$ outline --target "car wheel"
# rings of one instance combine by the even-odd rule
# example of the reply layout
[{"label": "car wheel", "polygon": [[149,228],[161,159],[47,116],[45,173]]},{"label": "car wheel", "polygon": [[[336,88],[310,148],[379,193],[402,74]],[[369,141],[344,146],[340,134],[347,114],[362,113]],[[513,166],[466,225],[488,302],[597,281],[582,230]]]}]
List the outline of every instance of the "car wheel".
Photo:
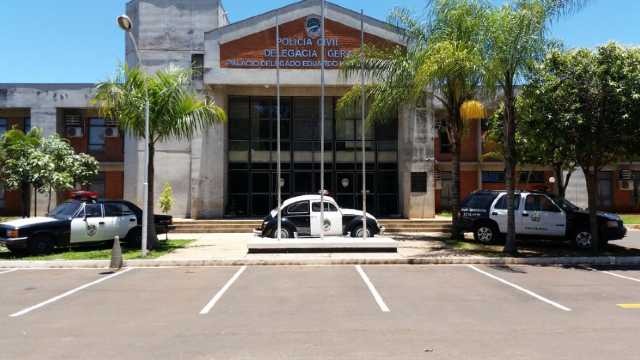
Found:
[{"label": "car wheel", "polygon": [[[291,238],[293,234],[287,227],[283,226],[281,226],[280,233],[280,237],[283,238]],[[274,228],[271,235],[272,238],[277,238],[277,228]]]},{"label": "car wheel", "polygon": [[142,242],[142,238],[141,229],[134,229],[130,230],[126,237],[126,241],[128,245],[128,246],[138,248],[136,247],[141,247]]},{"label": "car wheel", "polygon": [[44,235],[36,235],[32,238],[28,240],[28,250],[29,254],[34,255],[43,255],[48,254],[52,252],[54,247],[53,240],[50,236]]},{"label": "car wheel", "polygon": [[7,245],[7,249],[14,255],[20,257],[27,255],[28,251],[28,249],[27,248],[11,246],[12,245]]},{"label": "car wheel", "polygon": [[474,239],[478,242],[485,244],[489,244],[493,243],[497,240],[498,234],[497,228],[493,225],[489,224],[481,224],[475,227],[474,234]]},{"label": "car wheel", "polygon": [[[356,225],[351,232],[351,236],[355,238],[362,238],[363,236],[363,226],[361,225]],[[372,237],[372,232],[369,226],[367,226],[366,229],[366,237]]]},{"label": "car wheel", "polygon": [[593,237],[590,231],[586,229],[581,229],[577,231],[576,232],[573,239],[574,245],[579,249],[588,250],[592,248],[593,244]]}]

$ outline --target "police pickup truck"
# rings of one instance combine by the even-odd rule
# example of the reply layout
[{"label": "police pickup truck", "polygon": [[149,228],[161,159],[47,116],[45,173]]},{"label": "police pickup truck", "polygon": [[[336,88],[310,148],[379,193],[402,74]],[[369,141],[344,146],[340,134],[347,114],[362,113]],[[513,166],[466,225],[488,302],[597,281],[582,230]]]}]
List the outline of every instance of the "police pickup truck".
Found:
[{"label": "police pickup truck", "polygon": [[[590,227],[588,211],[579,208],[565,199],[559,199],[550,194],[539,192],[529,192],[523,191],[515,193],[514,204],[514,210],[516,234],[521,237],[526,237],[570,240],[577,248],[588,249],[592,247],[593,243]],[[504,235],[507,231],[507,191],[499,191],[481,190],[471,194],[462,202],[456,226],[463,231],[473,232],[475,240],[482,243],[492,243]],[[622,239],[626,234],[626,229],[620,217],[615,214],[603,212],[598,212],[598,224],[600,231],[600,239],[603,244],[610,240]]]},{"label": "police pickup truck", "polygon": [[[18,219],[0,224],[0,245],[4,245],[12,252],[18,254],[44,254],[49,253],[57,246],[65,246],[113,240],[115,235],[132,244],[139,244],[141,236],[142,210],[128,201],[116,200],[100,200],[83,198],[79,199],[69,200],[59,205],[45,217],[37,217]],[[172,217],[168,215],[155,215],[156,234],[167,233],[172,227]]]},{"label": "police pickup truck", "polygon": [[[281,228],[281,238],[292,238],[296,236],[309,236],[313,237],[322,235],[337,236],[349,235],[353,237],[362,237],[365,230],[367,238],[384,232],[384,227],[380,225],[375,217],[368,213],[366,215],[366,229],[364,229],[362,221],[362,210],[357,210],[340,208],[332,197],[324,196],[324,223],[321,225],[321,195],[304,195],[288,199],[283,202],[281,208],[282,223]],[[277,209],[274,209],[265,217],[261,226],[254,232],[264,237],[277,237]]]}]

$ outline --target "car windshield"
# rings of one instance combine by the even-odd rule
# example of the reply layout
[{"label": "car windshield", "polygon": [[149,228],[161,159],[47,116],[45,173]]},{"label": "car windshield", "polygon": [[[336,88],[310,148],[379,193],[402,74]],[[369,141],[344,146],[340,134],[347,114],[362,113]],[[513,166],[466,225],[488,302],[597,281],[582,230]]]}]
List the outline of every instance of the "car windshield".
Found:
[{"label": "car windshield", "polygon": [[580,210],[580,208],[574,204],[569,201],[565,199],[557,198],[554,199],[554,200],[562,209],[572,211]]},{"label": "car windshield", "polygon": [[49,214],[49,216],[58,219],[68,219],[72,217],[81,205],[79,202],[66,202],[53,209]]}]

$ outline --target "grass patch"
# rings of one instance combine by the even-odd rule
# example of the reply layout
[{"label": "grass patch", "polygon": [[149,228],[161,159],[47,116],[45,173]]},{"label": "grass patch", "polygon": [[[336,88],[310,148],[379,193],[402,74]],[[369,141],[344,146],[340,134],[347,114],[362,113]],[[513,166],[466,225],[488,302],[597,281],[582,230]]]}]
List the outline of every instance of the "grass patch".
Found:
[{"label": "grass patch", "polygon": [[[0,260],[106,260],[110,259],[112,245],[111,241],[102,243],[78,246],[70,249],[62,248],[56,248],[52,254],[37,256],[16,256],[3,247],[0,247]],[[150,251],[145,259],[154,259],[185,247],[194,240],[160,240],[156,248]],[[122,248],[123,257],[125,260],[136,259],[142,259],[140,248],[132,248],[123,243]]]},{"label": "grass patch", "polygon": [[0,215],[0,223],[9,221],[17,219],[17,217],[1,217]]},{"label": "grass patch", "polygon": [[620,216],[626,225],[627,224],[640,224],[640,214],[620,214]]},{"label": "grass patch", "polygon": [[436,213],[437,216],[448,217],[452,217],[452,212],[448,210],[444,210]]}]

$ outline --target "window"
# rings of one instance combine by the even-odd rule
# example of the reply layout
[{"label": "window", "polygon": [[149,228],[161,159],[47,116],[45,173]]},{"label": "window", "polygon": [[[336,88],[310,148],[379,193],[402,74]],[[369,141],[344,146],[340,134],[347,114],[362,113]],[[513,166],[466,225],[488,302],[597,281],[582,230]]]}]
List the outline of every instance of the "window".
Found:
[{"label": "window", "polygon": [[520,183],[544,183],[545,181],[545,176],[543,171],[523,171],[519,172],[519,179]]},{"label": "window", "polygon": [[550,199],[543,195],[528,195],[526,199],[525,206],[525,210],[530,211],[535,211],[556,212],[561,212],[558,208]]},{"label": "window", "polygon": [[[495,209],[504,210],[508,209],[507,208],[507,198],[508,198],[507,194],[504,194],[498,201],[495,206]],[[517,193],[514,197],[514,203],[513,201],[514,209],[518,209],[519,207],[521,196]]]},{"label": "window", "polygon": [[308,214],[309,212],[309,202],[307,201],[302,201],[293,204],[289,206],[288,207],[286,212],[289,214]]},{"label": "window", "polygon": [[0,208],[4,208],[5,206],[5,191],[3,186],[1,184],[0,187]]},{"label": "window", "polygon": [[86,206],[78,213],[77,218],[81,218],[85,217],[85,213],[87,218],[94,217],[102,217],[102,212],[101,205],[99,204],[86,204]]},{"label": "window", "polygon": [[450,139],[448,134],[446,130],[442,128],[439,129],[440,149],[440,153],[451,153],[452,149],[452,147]]},{"label": "window", "polygon": [[92,191],[97,193],[99,198],[103,198],[105,195],[105,173],[100,171],[89,186],[87,190]]},{"label": "window", "polygon": [[126,204],[120,203],[106,203],[104,204],[105,216],[110,217],[117,217],[121,216],[134,215],[134,213]]},{"label": "window", "polygon": [[505,175],[504,172],[500,171],[483,171],[482,174],[482,182],[485,183],[504,183],[505,179]]},{"label": "window", "polygon": [[425,172],[412,172],[411,175],[411,192],[416,193],[426,193],[427,191],[427,173]]},{"label": "window", "polygon": [[[327,212],[336,212],[338,211],[336,207],[332,204],[327,202],[324,202],[324,211]],[[312,203],[312,211],[315,212],[320,212],[320,202],[316,202]]]},{"label": "window", "polygon": [[31,129],[31,119],[30,117],[26,117],[24,118],[23,127],[23,131],[26,133],[30,131]]},{"label": "window", "polygon": [[461,207],[473,209],[488,209],[493,201],[496,197],[496,194],[490,192],[488,193],[479,193],[473,194],[468,197],[462,202]]},{"label": "window", "polygon": [[90,118],[89,121],[89,144],[88,146],[89,152],[104,152],[105,148],[105,120],[101,118]]},{"label": "window", "polygon": [[1,136],[7,131],[8,127],[8,122],[6,118],[0,118],[0,136]]},{"label": "window", "polygon": [[191,56],[192,72],[192,80],[203,80],[204,70],[204,54],[192,54]]}]

